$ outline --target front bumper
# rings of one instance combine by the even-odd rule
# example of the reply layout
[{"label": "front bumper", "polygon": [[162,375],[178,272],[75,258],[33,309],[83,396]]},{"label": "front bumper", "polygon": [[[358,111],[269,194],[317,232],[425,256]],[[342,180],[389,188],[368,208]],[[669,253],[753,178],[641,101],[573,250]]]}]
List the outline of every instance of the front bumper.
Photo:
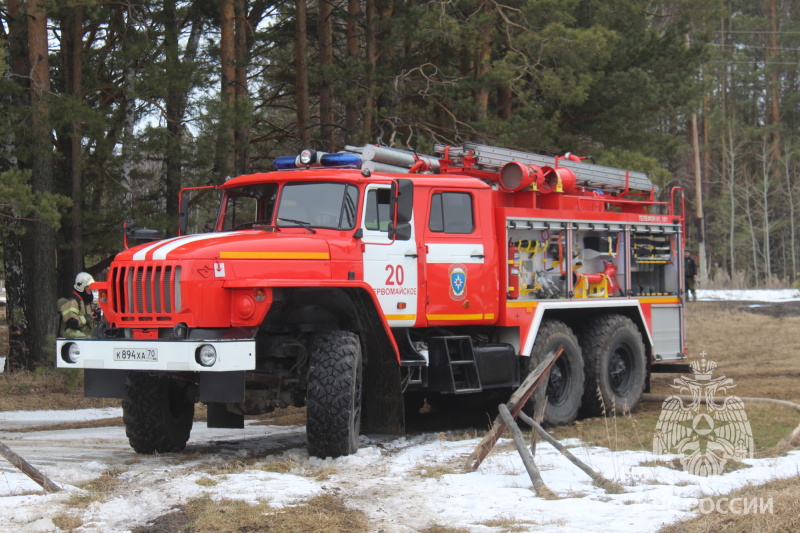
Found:
[{"label": "front bumper", "polygon": [[[223,372],[253,370],[255,366],[256,344],[254,340],[217,341],[180,340],[160,341],[156,340],[120,339],[105,340],[87,339],[58,339],[56,353],[58,368],[71,368],[123,370],[214,372]],[[115,350],[146,350],[156,354],[156,360],[115,360]],[[217,355],[216,362],[210,366],[203,366],[196,361],[196,350],[203,345],[214,346]],[[75,362],[69,362],[62,355],[70,343],[77,345],[80,353]]]}]

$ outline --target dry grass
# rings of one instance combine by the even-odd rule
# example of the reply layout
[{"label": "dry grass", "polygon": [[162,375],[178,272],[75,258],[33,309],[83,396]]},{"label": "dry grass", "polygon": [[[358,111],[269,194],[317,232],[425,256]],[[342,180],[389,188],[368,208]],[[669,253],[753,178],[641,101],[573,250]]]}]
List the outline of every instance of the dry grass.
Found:
[{"label": "dry grass", "polygon": [[368,530],[369,521],[363,512],[347,508],[342,500],[330,495],[320,495],[298,506],[275,509],[264,503],[253,505],[240,501],[224,500],[216,502],[208,498],[194,500],[185,505],[185,512],[192,518],[184,530],[199,533],[266,531],[274,533],[313,532],[338,533],[361,533]]},{"label": "dry grass", "polygon": [[501,533],[513,533],[527,531],[531,530],[530,526],[538,525],[538,522],[527,522],[521,521],[512,517],[502,516],[493,519],[478,523],[479,524],[493,529]]},{"label": "dry grass", "polygon": [[[707,514],[699,514],[694,518],[675,523],[660,529],[658,533],[714,533],[722,531],[730,533],[747,533],[756,531],[760,533],[778,533],[800,531],[800,480],[800,475],[789,479],[779,480],[758,486],[748,486],[724,496],[728,501],[720,503],[721,510],[729,512],[724,514],[714,511]],[[730,512],[728,505],[731,498],[745,498],[751,502],[754,498],[760,503],[772,498],[772,513],[759,513],[735,514]],[[722,497],[713,497],[715,502]],[[711,505],[706,505],[705,510],[709,509]],[[740,510],[743,506],[733,507]]]},{"label": "dry grass", "polygon": [[[800,325],[800,316],[777,317],[764,314],[745,312],[741,304],[701,302],[689,305],[687,311],[687,335],[689,352],[693,358],[697,358],[703,350],[707,353],[706,357],[718,364],[714,375],[731,377],[736,385],[729,393],[737,396],[765,397],[788,400],[800,403]],[[651,392],[669,394],[674,390],[670,386],[675,375],[654,375]]]},{"label": "dry grass", "polygon": [[7,371],[0,375],[0,411],[91,408],[118,407],[121,403],[116,399],[84,398],[83,393],[83,372],[79,370],[53,369],[40,369],[36,371]]},{"label": "dry grass", "polygon": [[443,475],[458,474],[463,473],[463,461],[459,459],[458,465],[448,464],[422,464],[418,465],[414,468],[414,472],[420,477],[427,478],[440,479]]},{"label": "dry grass", "polygon": [[251,425],[265,425],[288,426],[293,425],[304,426],[306,423],[306,412],[305,408],[291,407],[283,409],[277,409],[273,412],[257,416]]},{"label": "dry grass", "polygon": [[82,526],[83,525],[83,521],[76,512],[63,512],[65,513],[60,513],[52,517],[53,524],[62,531],[72,531]]},{"label": "dry grass", "polygon": [[470,533],[470,529],[460,528],[455,528],[447,526],[439,525],[434,525],[426,529],[422,530],[421,529],[421,533]]},{"label": "dry grass", "polygon": [[70,506],[74,508],[84,508],[93,502],[100,502],[107,501],[120,487],[122,483],[118,476],[126,470],[124,469],[110,469],[105,471],[98,477],[94,479],[78,485],[84,492],[71,494],[69,501]]}]

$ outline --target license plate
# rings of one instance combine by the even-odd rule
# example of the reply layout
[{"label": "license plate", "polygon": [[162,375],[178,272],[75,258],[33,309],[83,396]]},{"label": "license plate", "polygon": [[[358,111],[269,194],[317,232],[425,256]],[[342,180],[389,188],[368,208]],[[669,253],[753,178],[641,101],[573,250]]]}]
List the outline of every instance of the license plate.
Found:
[{"label": "license plate", "polygon": [[158,361],[157,349],[153,348],[137,348],[133,349],[125,348],[114,348],[114,361],[132,361],[153,362]]}]

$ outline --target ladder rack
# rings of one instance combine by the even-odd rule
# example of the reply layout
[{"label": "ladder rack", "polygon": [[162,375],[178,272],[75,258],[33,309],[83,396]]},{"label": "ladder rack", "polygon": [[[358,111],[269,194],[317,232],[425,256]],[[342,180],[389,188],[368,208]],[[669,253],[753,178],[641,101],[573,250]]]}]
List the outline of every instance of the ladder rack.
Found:
[{"label": "ladder rack", "polygon": [[412,151],[373,145],[366,145],[362,147],[346,146],[345,151],[359,154],[361,168],[375,172],[404,173],[414,172],[440,174],[445,166],[463,168],[467,174],[469,169],[496,174],[500,174],[503,167],[510,163],[555,168],[568,168],[575,176],[577,186],[615,194],[633,192],[658,193],[658,189],[644,173],[603,166],[590,163],[573,161],[564,157],[547,156],[511,149],[502,148],[476,143],[464,143],[463,147],[454,147],[441,144],[434,145],[435,156],[418,154]]},{"label": "ladder rack", "polygon": [[[475,160],[477,169],[493,172],[499,172],[504,165],[514,162],[530,165],[570,168],[575,175],[579,186],[595,188],[608,192],[637,191],[649,192],[654,189],[657,194],[658,189],[644,173],[625,170],[588,163],[530,153],[517,150],[501,148],[475,143],[464,143],[463,148],[449,147],[449,157],[456,166],[465,166],[464,159],[470,152]],[[434,150],[437,155],[445,153],[446,145],[437,144]]]}]

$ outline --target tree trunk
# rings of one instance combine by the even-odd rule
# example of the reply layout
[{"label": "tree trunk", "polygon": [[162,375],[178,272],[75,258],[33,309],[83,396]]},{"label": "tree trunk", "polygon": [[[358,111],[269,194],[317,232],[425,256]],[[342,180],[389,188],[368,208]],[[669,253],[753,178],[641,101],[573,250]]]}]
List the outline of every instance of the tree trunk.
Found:
[{"label": "tree trunk", "polygon": [[498,109],[498,117],[504,120],[509,120],[512,116],[512,111],[513,93],[510,85],[503,85],[497,89]]},{"label": "tree trunk", "polygon": [[[69,218],[62,223],[62,234],[69,245],[59,249],[59,264],[58,287],[64,290],[71,286],[75,275],[84,269],[83,234],[83,197],[82,174],[82,121],[76,117],[63,132],[64,176],[70,183],[69,194],[73,200]],[[78,5],[62,10],[61,26],[62,40],[61,46],[62,56],[62,69],[66,92],[75,103],[81,103],[83,70],[82,54],[83,44],[83,6]]]},{"label": "tree trunk", "polygon": [[[3,256],[7,302],[6,313],[9,330],[9,350],[8,363],[9,367],[27,367],[26,355],[29,351],[28,303],[24,272],[21,237],[23,229],[20,220],[11,220],[6,227],[8,233],[3,242]],[[28,59],[28,30],[22,0],[8,0],[8,31],[9,65],[17,81],[24,87],[30,70]],[[10,152],[14,158],[11,165],[19,165],[14,155],[15,151],[12,147]],[[20,143],[20,139],[14,136],[11,141],[14,144]]]},{"label": "tree trunk", "polygon": [[489,90],[482,79],[490,69],[491,57],[492,31],[493,25],[491,22],[491,7],[485,0],[480,7],[481,16],[487,18],[481,24],[479,30],[479,36],[477,46],[477,55],[474,67],[474,76],[477,87],[474,93],[474,101],[476,109],[476,120],[481,121],[486,120],[488,113]]},{"label": "tree trunk", "polygon": [[[29,360],[32,367],[54,363],[54,348],[52,341],[56,334],[57,324],[55,318],[56,286],[55,231],[44,222],[27,222],[26,245],[23,249],[24,283],[23,291],[30,304],[28,308],[28,334],[30,351]],[[28,47],[30,70],[31,125],[33,154],[31,183],[34,190],[44,192],[53,192],[53,170],[51,129],[46,98],[50,91],[49,63],[46,6],[45,0],[31,0],[28,4]]]},{"label": "tree trunk", "polygon": [[791,255],[790,259],[791,265],[791,273],[789,277],[792,282],[796,281],[798,273],[797,254],[796,223],[796,219],[794,203],[794,188],[792,166],[792,152],[787,148],[783,159],[784,167],[784,176],[786,180],[787,196],[787,201],[789,209],[790,242],[789,251]]},{"label": "tree trunk", "polygon": [[307,56],[307,5],[306,0],[296,0],[295,25],[295,75],[296,91],[295,95],[298,137],[303,147],[309,147],[311,138],[310,121],[310,111],[308,77]]},{"label": "tree trunk", "polygon": [[366,0],[365,52],[366,56],[366,93],[363,128],[364,138],[369,143],[372,139],[372,132],[374,125],[376,106],[376,78],[377,56],[377,27],[378,21],[375,0]]},{"label": "tree trunk", "polygon": [[166,83],[165,108],[167,135],[167,143],[164,159],[164,185],[166,212],[170,218],[169,231],[176,227],[178,209],[178,194],[183,185],[183,163],[184,121],[191,87],[190,73],[194,66],[203,25],[200,13],[193,9],[190,14],[192,24],[182,59],[180,50],[181,34],[175,0],[164,0],[165,37],[164,44],[166,63]]},{"label": "tree trunk", "polygon": [[[359,58],[358,18],[360,10],[360,0],[348,0],[348,14],[346,28],[347,54],[346,66],[353,71],[358,64]],[[347,92],[345,98],[345,129],[348,140],[355,135],[358,130],[359,109],[358,86],[358,80],[356,76],[347,76]]]},{"label": "tree trunk", "polygon": [[[769,123],[776,127],[773,134],[773,156],[777,162],[781,156],[781,142],[780,131],[777,127],[781,122],[780,103],[780,79],[778,69],[773,67],[770,77],[769,87],[770,101],[770,116]],[[779,51],[777,38],[778,34],[777,15],[777,0],[769,0],[768,10],[770,22],[770,48],[767,54],[767,65],[772,61],[777,60]]]},{"label": "tree trunk", "polygon": [[163,186],[166,211],[168,217],[167,228],[170,233],[176,226],[178,211],[177,196],[181,186],[182,160],[182,126],[183,118],[181,110],[181,89],[184,84],[183,75],[180,65],[179,52],[179,24],[177,16],[175,0],[164,0],[163,4],[164,24],[164,41],[166,85],[165,106],[167,137],[164,159],[163,174]]},{"label": "tree trunk", "polygon": [[331,79],[331,70],[333,66],[333,7],[332,0],[319,0],[319,29],[318,33],[319,43],[320,66],[322,72],[319,87],[321,148],[326,151],[332,151],[334,144],[333,134],[334,130],[333,91]]},{"label": "tree trunk", "polygon": [[221,10],[221,36],[220,41],[221,63],[221,83],[222,99],[226,115],[221,120],[221,130],[219,147],[221,154],[219,168],[222,180],[233,174],[235,162],[235,133],[232,123],[234,114],[236,73],[235,68],[235,47],[234,43],[235,23],[235,0],[223,0]]},{"label": "tree trunk", "polygon": [[235,87],[236,129],[236,174],[244,174],[249,172],[249,154],[248,150],[249,140],[249,121],[248,117],[249,101],[247,78],[248,52],[247,42],[248,20],[247,22],[245,0],[236,0],[235,41],[235,75],[236,83]]}]

